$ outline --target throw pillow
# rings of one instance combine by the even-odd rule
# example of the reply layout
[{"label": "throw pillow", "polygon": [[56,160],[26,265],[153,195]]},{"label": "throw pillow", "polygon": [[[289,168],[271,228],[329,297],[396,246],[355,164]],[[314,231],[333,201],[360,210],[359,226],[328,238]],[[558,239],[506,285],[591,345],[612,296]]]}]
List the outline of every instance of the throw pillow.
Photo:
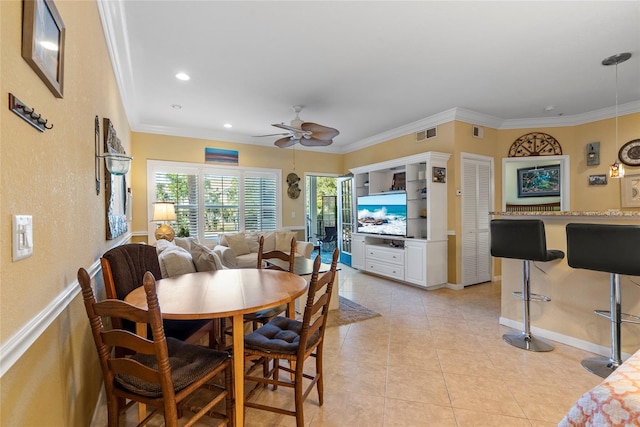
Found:
[{"label": "throw pillow", "polygon": [[283,252],[288,253],[290,252],[291,244],[291,239],[296,237],[294,232],[276,232],[276,250]]},{"label": "throw pillow", "polygon": [[246,240],[244,233],[238,233],[236,234],[229,234],[225,235],[228,246],[230,248],[234,251],[236,255],[242,255],[250,253]]},{"label": "throw pillow", "polygon": [[190,253],[181,247],[175,246],[172,248],[166,249],[161,252],[158,258],[163,279],[164,278],[171,277],[184,274],[197,272]]},{"label": "throw pillow", "polygon": [[191,244],[191,254],[197,271],[215,271],[223,269],[222,264],[217,254],[201,243],[194,241]]},{"label": "throw pillow", "polygon": [[166,250],[172,248],[176,246],[174,243],[169,241],[165,239],[160,239],[156,241],[156,250],[159,256],[164,250]]},{"label": "throw pillow", "polygon": [[272,251],[276,249],[276,232],[272,231],[270,232],[266,232],[262,234],[264,238],[264,242],[263,249],[264,252]]},{"label": "throw pillow", "polygon": [[196,238],[192,237],[175,237],[173,242],[178,246],[183,248],[190,252],[191,252],[193,243],[195,242],[198,243]]},{"label": "throw pillow", "polygon": [[260,235],[258,233],[252,232],[250,233],[245,233],[245,237],[250,251],[252,253],[257,253],[259,249],[259,239]]}]

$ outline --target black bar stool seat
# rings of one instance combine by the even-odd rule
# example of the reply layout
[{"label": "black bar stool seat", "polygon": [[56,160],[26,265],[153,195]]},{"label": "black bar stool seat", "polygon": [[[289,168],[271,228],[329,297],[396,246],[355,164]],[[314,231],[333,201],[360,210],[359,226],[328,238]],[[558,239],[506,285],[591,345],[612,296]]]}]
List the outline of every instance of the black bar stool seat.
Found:
[{"label": "black bar stool seat", "polygon": [[610,310],[594,310],[595,314],[611,319],[611,358],[599,357],[587,358],[582,361],[582,365],[589,371],[601,377],[605,378],[621,364],[621,323],[640,323],[640,317],[627,314],[621,312],[621,302],[620,275],[640,276],[640,226],[629,225],[591,224],[571,223],[566,226],[568,265],[574,268],[605,272],[610,273]]},{"label": "black bar stool seat", "polygon": [[515,220],[495,219],[490,222],[491,246],[491,255],[495,257],[518,259],[522,260],[522,292],[514,292],[513,294],[523,299],[523,333],[505,333],[502,338],[507,343],[522,349],[541,352],[553,350],[554,346],[549,342],[532,336],[530,329],[530,300],[549,302],[550,298],[544,295],[532,294],[530,290],[530,265],[531,261],[547,262],[564,258],[564,252],[559,250],[547,250],[546,245],[546,237],[544,223],[540,220]]}]

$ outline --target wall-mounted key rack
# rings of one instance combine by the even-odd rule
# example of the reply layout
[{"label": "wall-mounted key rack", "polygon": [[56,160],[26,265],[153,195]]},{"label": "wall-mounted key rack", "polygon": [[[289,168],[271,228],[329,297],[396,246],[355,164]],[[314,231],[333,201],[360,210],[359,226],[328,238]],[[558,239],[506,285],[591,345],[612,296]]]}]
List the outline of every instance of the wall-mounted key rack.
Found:
[{"label": "wall-mounted key rack", "polygon": [[42,117],[41,113],[36,113],[35,109],[29,107],[17,98],[11,93],[9,93],[9,109],[26,121],[28,123],[43,133],[47,129],[52,129],[54,125],[50,124],[47,126],[48,120]]}]

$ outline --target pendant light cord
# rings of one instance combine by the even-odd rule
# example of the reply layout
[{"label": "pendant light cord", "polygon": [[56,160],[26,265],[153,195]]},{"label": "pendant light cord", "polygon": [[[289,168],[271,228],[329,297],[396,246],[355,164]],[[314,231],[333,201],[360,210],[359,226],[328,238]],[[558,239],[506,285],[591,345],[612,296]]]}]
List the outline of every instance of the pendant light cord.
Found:
[{"label": "pendant light cord", "polygon": [[616,161],[617,163],[618,141],[618,62],[616,62],[615,67],[616,67],[616,71],[615,73],[616,77],[615,84],[616,89],[615,102],[615,133]]}]

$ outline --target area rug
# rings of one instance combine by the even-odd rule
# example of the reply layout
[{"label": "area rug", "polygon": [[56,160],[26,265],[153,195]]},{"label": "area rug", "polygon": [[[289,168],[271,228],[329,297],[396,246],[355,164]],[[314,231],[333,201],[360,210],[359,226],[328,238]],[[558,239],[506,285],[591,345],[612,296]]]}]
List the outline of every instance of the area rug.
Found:
[{"label": "area rug", "polygon": [[330,310],[328,316],[327,323],[327,327],[331,327],[344,325],[369,319],[380,316],[380,314],[341,296],[339,298],[339,308],[335,310]]}]

